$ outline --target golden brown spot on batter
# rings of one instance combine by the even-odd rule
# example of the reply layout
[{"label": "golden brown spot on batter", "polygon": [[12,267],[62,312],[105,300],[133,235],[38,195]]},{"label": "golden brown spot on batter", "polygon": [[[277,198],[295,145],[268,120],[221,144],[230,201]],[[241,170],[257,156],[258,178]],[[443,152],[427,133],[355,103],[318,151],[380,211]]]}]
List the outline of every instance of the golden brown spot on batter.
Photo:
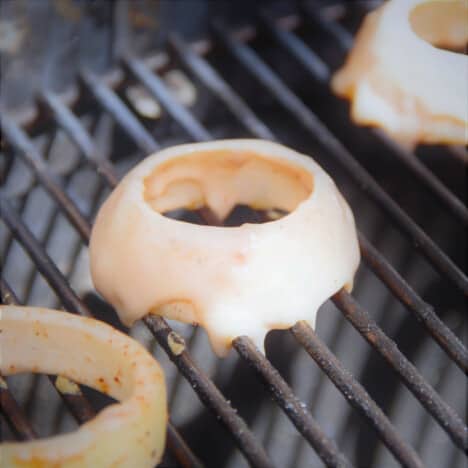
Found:
[{"label": "golden brown spot on batter", "polygon": [[120,369],[119,368],[116,374],[113,379],[114,379],[114,382],[120,385],[121,385],[122,381],[121,380],[122,374],[122,370]]}]

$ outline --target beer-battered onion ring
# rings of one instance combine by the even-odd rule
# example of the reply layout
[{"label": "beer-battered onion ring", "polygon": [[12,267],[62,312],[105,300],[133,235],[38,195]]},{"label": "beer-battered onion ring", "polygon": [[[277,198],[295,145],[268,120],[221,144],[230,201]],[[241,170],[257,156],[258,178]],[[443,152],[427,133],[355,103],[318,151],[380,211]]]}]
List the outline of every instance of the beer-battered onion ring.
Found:
[{"label": "beer-battered onion ring", "polygon": [[[147,313],[153,313],[184,322],[201,324],[206,330],[217,355],[226,355],[235,336],[248,335],[262,350],[265,334],[271,329],[288,328],[299,320],[307,320],[314,326],[317,308],[334,293],[344,286],[351,288],[360,257],[353,215],[332,180],[311,158],[278,144],[260,140],[226,140],[177,146],[163,150],[145,159],[126,176],[100,209],[92,232],[90,248],[92,278],[97,289],[116,308],[122,322],[129,326]],[[161,213],[183,207],[194,209],[207,206],[222,220],[237,204],[245,204],[257,209],[281,209],[290,213],[275,221],[231,227],[197,225],[165,217]]]},{"label": "beer-battered onion ring", "polygon": [[332,78],[332,88],[337,94],[352,101],[352,118],[357,123],[381,127],[396,139],[409,144],[424,143],[438,143],[467,144],[468,107],[468,59],[466,55],[439,48],[464,49],[468,40],[468,0],[389,0],[377,9],[367,15],[357,35],[355,44],[344,66]]},{"label": "beer-battered onion ring", "polygon": [[95,467],[152,467],[160,461],[164,449],[167,417],[164,375],[158,364],[144,348],[135,341],[102,322],[54,310],[30,307],[0,306],[0,366],[2,374],[9,375],[24,372],[37,372],[60,375],[86,385],[114,397],[119,403],[108,406],[93,418],[73,432],[27,442],[5,442],[0,445],[0,458],[2,466],[27,468],[48,467],[72,468]]}]

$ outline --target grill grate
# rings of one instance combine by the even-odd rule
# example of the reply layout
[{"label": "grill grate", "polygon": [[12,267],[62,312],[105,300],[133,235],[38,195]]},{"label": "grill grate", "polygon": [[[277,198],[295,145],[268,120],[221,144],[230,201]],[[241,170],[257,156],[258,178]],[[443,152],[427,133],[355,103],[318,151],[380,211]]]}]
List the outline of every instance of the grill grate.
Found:
[{"label": "grill grate", "polygon": [[[169,57],[176,58],[200,83],[228,109],[241,126],[253,136],[274,140],[280,140],[203,55],[219,44],[294,120],[306,130],[313,141],[347,171],[358,185],[388,216],[438,272],[466,295],[468,291],[468,279],[464,273],[386,192],[325,125],[246,41],[246,34],[229,33],[225,24],[213,23],[215,39],[202,54],[176,34],[169,38]],[[117,89],[128,74],[143,86],[194,142],[215,138],[190,111],[178,102],[160,77],[141,59],[126,55],[118,72],[120,79],[98,77],[88,70],[81,72],[80,79],[82,88],[79,100],[88,93],[99,106],[99,112],[105,111],[143,154],[154,152],[161,146],[120,97]],[[333,296],[333,301],[343,315],[384,359],[418,400],[447,433],[457,447],[466,452],[468,446],[466,425],[401,352],[356,299],[343,290]],[[419,467],[424,465],[417,452],[410,446],[367,392],[309,327],[300,322],[291,329],[293,335],[355,409],[363,415],[399,463],[404,466]],[[144,323],[207,408],[211,410],[229,432],[251,466],[265,467],[274,465],[260,441],[187,350],[175,356],[167,343],[168,335],[175,332],[164,319],[153,316],[144,318]],[[240,357],[257,372],[280,407],[324,462],[330,466],[353,466],[314,418],[307,407],[293,392],[292,388],[247,337],[239,337],[233,344]],[[455,364],[466,374],[468,366],[468,355],[465,346],[439,318],[432,306],[423,300],[361,232],[359,238],[363,259],[398,300],[410,310]],[[40,186],[46,190],[86,245],[91,231],[91,225],[76,202],[69,196],[24,128],[12,118],[2,114],[2,128],[5,141],[31,170]],[[40,119],[27,129],[32,132],[53,122],[64,131],[89,165],[93,167],[111,188],[118,182],[118,172],[95,143],[92,137],[66,100],[46,90],[39,94]],[[13,236],[26,251],[37,269],[55,292],[66,309],[90,317],[91,310],[75,291],[22,219],[19,210],[1,193],[1,217]],[[261,24],[273,41],[289,53],[324,92],[330,73],[329,67],[295,32],[284,27],[287,22],[271,18],[267,12],[262,12],[259,19]],[[375,130],[380,142],[390,148],[399,161],[423,183],[458,222],[467,225],[468,209],[417,158]],[[22,439],[35,438],[34,431],[5,384],[1,386],[2,413]],[[343,48],[349,48],[352,40],[345,29],[316,10],[306,7],[296,21],[310,21],[332,35]],[[168,424],[168,447],[182,466],[202,466],[173,425]],[[62,395],[75,418],[82,423],[94,414],[89,401],[81,394],[71,402],[67,395]],[[9,285],[2,278],[1,291],[4,302],[13,303],[17,301]],[[167,58],[156,72],[170,63]]]}]

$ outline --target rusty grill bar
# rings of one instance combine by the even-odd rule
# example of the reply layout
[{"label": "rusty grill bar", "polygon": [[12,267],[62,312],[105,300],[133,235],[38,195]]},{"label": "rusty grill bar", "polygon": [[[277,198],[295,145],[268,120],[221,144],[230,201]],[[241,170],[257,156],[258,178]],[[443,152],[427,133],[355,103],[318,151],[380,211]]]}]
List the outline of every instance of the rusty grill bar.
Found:
[{"label": "rusty grill bar", "polygon": [[[337,138],[248,44],[226,30],[225,26],[215,22],[213,29],[215,37],[247,73],[251,74],[310,135],[323,149],[346,169],[354,180],[384,211],[443,277],[450,279],[464,294],[468,294],[468,280],[465,274],[399,206],[379,185]],[[466,453],[468,449],[468,432],[464,422],[411,364],[353,296],[342,290],[332,299],[344,316],[373,348],[379,352],[412,393],[453,440],[454,444]],[[290,330],[296,339],[356,410],[362,414],[397,460],[405,467],[422,467],[423,463],[416,451],[405,441],[375,401],[306,324],[299,322]],[[148,315],[143,321],[180,372],[188,381],[200,399],[222,423],[252,466],[271,467],[274,463],[244,421],[185,349],[181,354],[174,354],[167,342],[169,334],[175,333],[163,318]],[[238,354],[256,371],[280,407],[328,466],[352,466],[350,462],[314,419],[306,405],[295,396],[292,389],[248,337],[239,337],[232,343]],[[467,348],[438,317],[433,308],[421,298],[375,247],[360,232],[359,237],[361,252],[366,263],[399,301],[411,311],[439,345],[466,375],[468,368]],[[169,38],[169,48],[177,59],[215,96],[223,103],[233,116],[251,135],[272,140],[279,140],[201,53],[197,52],[178,35]],[[9,117],[2,115],[2,128],[5,141],[28,166],[87,245],[92,225],[63,188],[61,181],[51,174],[46,162],[24,129]],[[1,193],[1,217],[66,308],[85,316],[92,314],[5,197]],[[100,153],[91,136],[71,109],[59,96],[45,91],[38,96],[40,106],[68,136],[87,162],[96,169],[110,187],[117,185],[118,177],[113,165]],[[83,87],[145,155],[156,150],[161,146],[130,110],[107,81],[84,70],[80,76]],[[214,138],[188,109],[178,103],[161,78],[141,59],[126,55],[122,60],[122,70],[146,88],[193,141],[205,141]],[[281,47],[285,48],[320,87],[326,83],[330,74],[329,67],[292,31],[287,29],[263,11],[259,18],[262,26]],[[468,209],[415,156],[393,143],[380,132],[376,132],[383,143],[391,148],[397,157],[462,224],[468,223]],[[0,383],[2,411],[21,439],[31,439],[37,436],[2,379]],[[203,466],[170,423],[168,429],[168,446],[183,467]],[[306,17],[332,35],[341,47],[350,48],[352,37],[340,25],[325,18],[314,9],[305,7]],[[67,404],[81,424],[95,413],[89,403],[83,395]],[[16,303],[14,293],[3,278],[0,283],[3,303]]]},{"label": "rusty grill bar", "polygon": [[3,377],[0,377],[0,400],[2,411],[16,435],[18,439],[24,441],[37,439],[37,435],[28,420],[22,409],[18,404],[9,390],[8,386]]}]

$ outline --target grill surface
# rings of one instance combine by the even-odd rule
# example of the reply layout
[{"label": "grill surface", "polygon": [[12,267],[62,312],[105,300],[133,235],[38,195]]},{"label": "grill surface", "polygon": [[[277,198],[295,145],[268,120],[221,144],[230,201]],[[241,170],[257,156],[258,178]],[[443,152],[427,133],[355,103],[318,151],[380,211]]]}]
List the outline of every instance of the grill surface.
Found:
[{"label": "grill surface", "polygon": [[[288,332],[272,332],[267,339],[265,357],[246,336],[234,340],[234,350],[222,363],[212,355],[203,331],[155,317],[147,317],[130,331],[163,363],[168,380],[171,411],[167,455],[161,466],[321,466],[463,466],[468,445],[464,403],[468,354],[463,342],[464,299],[468,291],[468,280],[462,266],[468,210],[462,201],[464,186],[461,152],[441,147],[420,149],[415,155],[377,131],[354,127],[347,117],[347,107],[328,92],[329,73],[341,62],[353,39],[346,27],[354,28],[371,3],[367,2],[348,7],[322,7],[308,3],[275,16],[270,10],[259,11],[255,24],[237,28],[214,21],[209,38],[189,45],[181,35],[171,35],[165,49],[146,60],[127,53],[113,70],[101,77],[88,69],[80,71],[79,85],[60,95],[40,89],[33,119],[2,111],[3,136],[1,210],[2,271],[1,290],[3,302],[62,307],[79,314],[98,317],[122,329],[113,310],[94,293],[89,278],[86,247],[93,217],[104,198],[125,172],[141,158],[159,148],[176,143],[246,135],[280,141],[313,156],[333,177],[356,213],[363,262],[352,295],[340,290],[320,311],[317,331],[299,322]],[[70,429],[87,420],[110,401],[85,388],[75,397],[54,394],[55,376],[10,376],[0,388],[2,415],[12,430],[10,434],[2,423],[2,437],[28,439]],[[167,71],[181,68],[196,89],[195,104],[183,106],[168,86]],[[163,110],[157,119],[143,114],[128,90],[136,87],[148,99],[154,99]],[[174,331],[186,338],[187,350],[176,357],[166,341]],[[210,213],[201,211],[201,221],[211,224]],[[266,392],[258,385],[252,369],[266,388]],[[227,431],[217,431],[219,422]]]}]

